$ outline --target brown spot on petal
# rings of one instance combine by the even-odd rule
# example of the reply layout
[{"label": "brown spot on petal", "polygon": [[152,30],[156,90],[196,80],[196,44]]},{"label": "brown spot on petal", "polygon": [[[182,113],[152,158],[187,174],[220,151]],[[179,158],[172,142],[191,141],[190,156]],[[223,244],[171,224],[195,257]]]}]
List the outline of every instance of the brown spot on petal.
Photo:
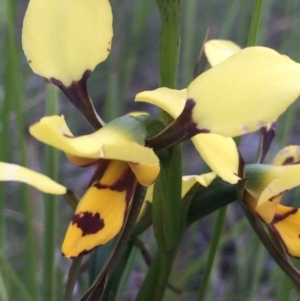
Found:
[{"label": "brown spot on petal", "polygon": [[109,48],[107,48],[107,51],[110,52],[112,50]]},{"label": "brown spot on petal", "polygon": [[100,215],[97,211],[94,215],[92,212],[84,211],[86,212],[81,212],[75,215],[74,216],[72,220],[72,225],[76,224],[78,228],[82,229],[82,236],[93,234],[94,234],[100,231],[100,230],[104,228],[105,224],[103,219],[101,219]]},{"label": "brown spot on petal", "polygon": [[275,214],[275,215],[272,221],[272,224],[275,224],[283,220],[289,216],[296,213],[299,210],[296,208],[292,208],[291,210],[283,214]]},{"label": "brown spot on petal", "polygon": [[292,157],[287,157],[282,164],[283,165],[288,165],[294,162],[294,158],[291,156]]},{"label": "brown spot on petal", "polygon": [[29,60],[28,62],[29,64],[32,63],[32,60]]}]

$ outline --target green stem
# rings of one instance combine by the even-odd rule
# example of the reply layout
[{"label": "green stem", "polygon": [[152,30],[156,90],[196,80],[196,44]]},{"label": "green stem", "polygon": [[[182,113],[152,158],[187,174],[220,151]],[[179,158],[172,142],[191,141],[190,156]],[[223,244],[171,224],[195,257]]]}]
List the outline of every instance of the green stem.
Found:
[{"label": "green stem", "polygon": [[250,29],[249,33],[247,46],[249,47],[251,46],[255,46],[257,42],[259,28],[261,16],[262,8],[263,4],[263,0],[256,0],[254,6],[251,23]]},{"label": "green stem", "polygon": [[[55,265],[56,232],[57,218],[57,197],[53,195],[45,195],[44,200],[44,222],[45,226],[44,235],[43,262],[42,299],[52,301],[56,300]],[[47,176],[55,180],[57,179],[57,171],[58,163],[57,150],[47,146],[45,150],[45,169]],[[57,113],[58,109],[58,89],[52,85],[47,84],[46,91],[46,107],[45,109],[46,115],[52,115]]]},{"label": "green stem", "polygon": [[[166,162],[164,173],[165,177],[159,176],[154,189],[154,195],[156,195],[156,206],[153,206],[153,218],[154,230],[158,244],[159,249],[151,265],[138,296],[136,300],[151,301],[149,300],[157,301],[162,300],[165,290],[168,285],[168,280],[181,237],[178,225],[180,219],[170,215],[172,214],[176,215],[180,210],[181,203],[180,199],[181,195],[181,179],[182,175],[181,168],[181,154],[179,146],[175,146],[170,152],[170,161]],[[159,9],[161,20],[161,30],[159,56],[159,64],[160,86],[171,88],[176,88],[177,84],[177,74],[180,50],[180,38],[181,0],[156,0]],[[161,117],[163,123],[167,125],[174,120],[166,113],[162,112]],[[169,206],[171,201],[173,201],[171,211]],[[170,231],[174,230],[171,234]]]},{"label": "green stem", "polygon": [[[181,0],[156,0],[159,8],[161,19],[161,31],[159,51],[159,64],[160,86],[165,87],[172,88],[176,88],[177,84],[177,74],[179,61],[180,49],[180,26]],[[164,123],[167,124],[171,122],[172,118],[165,113],[162,113],[162,118]]]},{"label": "green stem", "polygon": [[224,223],[226,212],[226,208],[228,207],[224,207],[220,209],[219,210],[216,218],[214,231],[211,242],[207,260],[203,276],[198,295],[197,301],[205,300],[204,298],[206,291],[208,282],[213,265],[214,261],[218,248],[219,242],[221,237],[222,229]]},{"label": "green stem", "polygon": [[83,258],[83,256],[81,256],[81,257],[73,259],[72,262],[68,275],[68,279],[66,285],[64,299],[64,301],[70,301],[72,300],[73,292],[78,276]]},{"label": "green stem", "polygon": [[195,62],[192,59],[195,52],[195,33],[194,28],[197,21],[197,10],[198,0],[188,0],[190,1],[185,1],[184,6],[185,4],[185,11],[184,9],[185,15],[184,29],[183,58],[183,86],[187,86],[191,82],[193,75],[193,70]]}]

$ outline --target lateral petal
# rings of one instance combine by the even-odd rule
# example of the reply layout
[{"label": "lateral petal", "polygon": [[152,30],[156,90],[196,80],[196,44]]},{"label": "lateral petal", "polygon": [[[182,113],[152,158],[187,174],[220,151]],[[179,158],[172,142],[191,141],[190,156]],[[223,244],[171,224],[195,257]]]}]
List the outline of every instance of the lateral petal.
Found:
[{"label": "lateral petal", "polygon": [[61,81],[65,86],[69,86],[73,81],[77,81],[81,79],[86,70],[93,71],[97,64],[105,60],[110,52],[112,35],[112,14],[110,5],[108,0],[92,0],[88,1],[74,0],[66,0],[62,1],[58,0],[45,1],[37,0],[30,0],[25,16],[23,25],[22,40],[23,48],[29,64],[35,73],[49,79],[54,78]]},{"label": "lateral petal", "polygon": [[[66,124],[63,116],[59,116],[43,117],[40,121],[29,128],[30,133],[37,139],[44,143],[48,144],[76,157],[95,159],[103,158],[106,159],[115,159],[152,166],[159,166],[159,161],[153,150],[147,147],[143,146],[146,135],[146,132],[136,118],[127,115],[114,120],[99,130],[91,134],[78,137],[73,137]],[[76,164],[76,161],[73,157],[74,161]]]},{"label": "lateral petal", "polygon": [[136,182],[135,177],[126,163],[121,161],[111,161],[108,166],[101,179],[88,189],[82,198],[77,207],[76,211],[67,231],[62,247],[62,252],[65,257],[72,258],[86,254],[96,247],[106,243],[118,234],[123,225],[126,211],[134,190]]},{"label": "lateral petal", "polygon": [[135,98],[135,101],[140,102],[146,102],[157,106],[169,114],[174,118],[177,118],[183,110],[187,97],[187,90],[185,89],[179,90],[171,89],[164,87],[151,91],[146,91],[138,93]]},{"label": "lateral petal", "polygon": [[300,146],[296,145],[291,145],[289,146],[288,146],[279,151],[274,158],[272,164],[277,166],[293,164],[299,162],[300,162]]},{"label": "lateral petal", "polygon": [[184,196],[195,183],[199,183],[201,185],[205,187],[208,187],[213,180],[215,179],[216,175],[214,172],[210,172],[200,175],[187,175],[182,177],[182,197],[184,197]]},{"label": "lateral petal", "polygon": [[269,226],[272,231],[278,236],[284,245],[288,254],[291,256],[299,258],[300,256],[300,212],[298,208],[289,207],[278,205],[276,211],[274,218]]},{"label": "lateral petal", "polygon": [[232,55],[241,50],[241,48],[236,44],[230,41],[226,40],[210,40],[204,44],[204,51],[209,63],[213,67],[217,65],[225,60]]},{"label": "lateral petal", "polygon": [[238,175],[239,163],[239,156],[237,148],[235,143],[232,138],[224,137],[220,135],[216,134],[199,134],[191,138],[191,139],[200,155],[203,159],[213,171],[225,181],[235,185],[240,179]]},{"label": "lateral petal", "polygon": [[266,223],[270,223],[274,217],[278,203],[279,203],[281,194],[284,192],[300,185],[300,165],[290,165],[282,167],[282,172],[278,176],[278,177],[271,182],[262,193],[258,201],[256,209],[257,212],[262,218]]},{"label": "lateral petal", "polygon": [[276,120],[278,116],[284,112],[288,106],[296,100],[300,93],[300,65],[295,62],[286,56],[282,55],[271,49],[263,47],[250,47],[242,50],[233,55],[218,65],[205,72],[199,76],[191,83],[187,89],[187,97],[195,102],[192,115],[198,129],[208,131],[230,137],[239,136],[249,132],[252,132]]},{"label": "lateral petal", "polygon": [[34,187],[43,192],[53,194],[61,195],[67,193],[67,188],[59,184],[48,177],[42,174],[21,166],[15,164],[11,164],[2,162],[0,162],[0,181],[13,181],[22,182],[30,185]]},{"label": "lateral petal", "polygon": [[137,163],[128,162],[128,164],[135,175],[138,182],[142,185],[147,187],[151,185],[154,182],[158,175],[160,171],[160,166],[158,165],[153,166],[145,165],[144,165]]}]

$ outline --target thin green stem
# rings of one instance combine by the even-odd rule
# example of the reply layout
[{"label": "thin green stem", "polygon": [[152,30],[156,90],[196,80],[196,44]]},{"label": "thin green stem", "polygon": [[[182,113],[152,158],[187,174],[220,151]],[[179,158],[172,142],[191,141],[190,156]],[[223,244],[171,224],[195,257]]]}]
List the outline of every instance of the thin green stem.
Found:
[{"label": "thin green stem", "polygon": [[193,55],[195,53],[194,49],[195,45],[195,34],[194,30],[197,18],[197,6],[199,2],[195,0],[184,1],[184,7],[185,17],[184,22],[184,33],[183,38],[184,36],[183,49],[183,86],[187,86],[192,79],[193,75],[193,70],[195,62],[192,61]]},{"label": "thin green stem", "polygon": [[[161,20],[161,31],[159,51],[159,64],[160,86],[171,88],[176,88],[177,84],[177,76],[179,60],[180,50],[180,36],[181,4],[181,0],[156,0],[159,8]],[[169,115],[163,112],[162,115],[163,122],[166,124],[170,123],[172,119]]]},{"label": "thin green stem", "polygon": [[[153,222],[155,235],[158,242],[159,249],[152,263],[142,286],[136,300],[153,300],[158,301],[162,300],[165,290],[168,285],[168,280],[181,237],[179,229],[177,214],[180,210],[181,203],[180,199],[181,195],[181,154],[179,146],[175,146],[170,152],[170,159],[162,168],[162,173],[159,177],[154,188],[154,192],[156,203],[153,202]],[[181,0],[156,0],[159,9],[161,20],[161,31],[159,53],[159,66],[160,86],[171,88],[176,88],[177,84],[177,74],[180,50],[180,34],[181,12]],[[173,120],[167,113],[161,112],[161,119],[164,124],[170,124]],[[170,207],[171,201],[173,201],[171,209]]]},{"label": "thin green stem", "polygon": [[70,269],[69,268],[68,279],[66,285],[64,299],[64,301],[71,301],[72,299],[73,292],[78,276],[83,258],[83,256],[81,256],[81,257],[73,259],[72,262]]},{"label": "thin green stem", "polygon": [[[20,165],[27,166],[25,132],[25,127],[23,105],[22,92],[21,88],[22,84],[22,80],[19,71],[19,59],[18,46],[15,41],[16,40],[15,33],[15,25],[16,1],[7,1],[8,28],[7,45],[7,58],[8,62],[7,65],[9,68],[6,75],[9,84],[8,89],[6,92],[5,98],[6,106],[9,103],[13,104],[17,113],[16,124],[19,141],[18,142],[18,148],[20,151]],[[32,295],[35,300],[38,294],[36,279],[36,253],[32,209],[30,200],[29,189],[27,186],[23,186],[21,192],[23,205],[26,218],[25,234],[26,232],[26,255],[27,259],[26,278],[26,283],[28,290]]]},{"label": "thin green stem", "polygon": [[218,210],[215,223],[214,231],[211,242],[207,260],[202,280],[200,286],[199,292],[198,294],[197,301],[200,301],[205,300],[204,298],[206,291],[208,282],[215,258],[220,240],[226,213],[226,208],[228,207],[224,207]]},{"label": "thin green stem", "polygon": [[263,4],[263,0],[256,0],[254,6],[251,23],[250,29],[248,37],[248,41],[247,46],[249,47],[251,46],[255,46],[257,42],[258,35],[260,22],[262,9]]},{"label": "thin green stem", "polygon": [[[45,195],[44,200],[44,222],[45,226],[44,235],[43,262],[42,299],[52,301],[56,300],[55,265],[56,232],[57,218],[57,197],[53,195]],[[55,180],[57,179],[58,153],[56,149],[47,146],[45,150],[45,173],[51,178]],[[52,115],[57,113],[58,109],[58,89],[50,84],[47,84],[46,91],[46,115]]]}]

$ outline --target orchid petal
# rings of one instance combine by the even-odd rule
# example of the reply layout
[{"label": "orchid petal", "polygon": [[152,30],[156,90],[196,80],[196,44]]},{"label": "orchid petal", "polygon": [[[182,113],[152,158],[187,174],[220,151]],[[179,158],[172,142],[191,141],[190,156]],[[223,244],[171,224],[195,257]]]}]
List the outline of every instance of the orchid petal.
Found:
[{"label": "orchid petal", "polygon": [[244,49],[233,55],[223,62],[200,75],[189,86],[187,90],[188,99],[194,100],[195,104],[192,114],[193,120],[197,125],[198,130],[208,131],[231,137],[242,135],[246,133],[254,131],[277,119],[277,117],[285,111],[288,106],[296,100],[300,93],[300,65],[296,63],[286,56],[281,55],[274,50],[262,47],[250,47]]},{"label": "orchid petal", "polygon": [[30,133],[37,139],[43,142],[59,149],[71,155],[84,158],[97,159],[101,158],[106,159],[115,159],[152,166],[159,166],[159,161],[152,149],[143,146],[146,135],[146,131],[140,126],[140,122],[135,118],[130,116],[126,116],[116,119],[97,131],[91,134],[78,137],[73,137],[66,124],[63,116],[43,117],[38,123],[30,127]]},{"label": "orchid petal", "polygon": [[152,91],[146,91],[138,93],[135,98],[135,101],[142,102],[146,102],[157,106],[169,114],[175,119],[179,116],[183,109],[187,98],[187,94],[186,89],[179,90],[171,89],[163,87]]},{"label": "orchid petal", "polygon": [[213,171],[225,181],[235,185],[240,178],[238,175],[239,165],[239,156],[237,148],[235,143],[232,138],[223,137],[217,134],[198,134],[191,139],[200,155],[203,159]]},{"label": "orchid petal", "polygon": [[88,189],[82,198],[78,205],[74,216],[67,231],[62,247],[62,252],[65,257],[72,258],[80,256],[89,252],[94,248],[98,246],[106,243],[118,234],[123,225],[127,208],[133,193],[136,181],[134,176],[127,164],[127,163],[115,160],[110,162],[101,179]]},{"label": "orchid petal", "polygon": [[24,20],[22,38],[23,48],[29,63],[34,72],[44,77],[49,79],[53,78],[62,82],[65,86],[69,86],[73,81],[77,81],[81,79],[86,71],[93,71],[97,64],[105,60],[110,52],[112,35],[112,14],[110,5],[108,0],[92,0],[88,1],[74,0],[52,0],[50,1],[30,0]]},{"label": "orchid petal", "polygon": [[0,162],[0,181],[13,181],[22,182],[30,185],[38,189],[43,192],[52,194],[61,195],[66,193],[67,191],[66,187],[63,186],[52,180],[48,177],[44,175],[24,167],[15,164],[11,164],[2,162]]},{"label": "orchid petal", "polygon": [[282,165],[287,165],[296,163],[300,161],[300,146],[296,145],[291,145],[289,146],[288,146],[279,151],[274,158],[272,164],[275,165],[279,166]]},{"label": "orchid petal", "polygon": [[275,214],[277,206],[280,201],[282,193],[300,185],[300,165],[290,165],[282,167],[282,172],[278,176],[278,177],[271,182],[262,193],[259,198],[256,209],[257,212],[266,223],[270,223],[272,220]]},{"label": "orchid petal", "polygon": [[182,177],[182,197],[186,196],[185,195],[195,183],[199,183],[201,185],[205,187],[208,187],[213,180],[215,179],[216,175],[214,172],[210,172],[200,175],[187,175]]},{"label": "orchid petal", "polygon": [[271,183],[282,173],[283,169],[281,166],[276,166],[264,164],[247,164],[245,167],[245,178],[247,179],[246,186],[247,191],[255,198],[258,199],[263,191],[265,190],[267,186]]},{"label": "orchid petal", "polygon": [[298,208],[289,207],[278,205],[276,211],[274,218],[269,226],[272,231],[278,236],[284,245],[289,255],[295,257],[300,257],[300,212]]},{"label": "orchid petal", "polygon": [[224,61],[229,57],[242,49],[239,46],[232,42],[227,40],[210,40],[204,44],[204,51],[209,62],[212,67],[213,67]]},{"label": "orchid petal", "polygon": [[141,164],[128,162],[128,164],[135,175],[138,182],[142,185],[147,187],[151,185],[157,177],[160,171],[160,169],[159,165],[150,166],[148,165],[143,165]]}]

